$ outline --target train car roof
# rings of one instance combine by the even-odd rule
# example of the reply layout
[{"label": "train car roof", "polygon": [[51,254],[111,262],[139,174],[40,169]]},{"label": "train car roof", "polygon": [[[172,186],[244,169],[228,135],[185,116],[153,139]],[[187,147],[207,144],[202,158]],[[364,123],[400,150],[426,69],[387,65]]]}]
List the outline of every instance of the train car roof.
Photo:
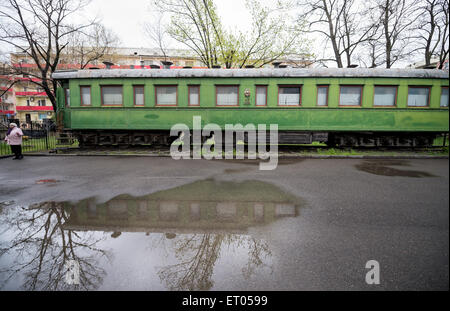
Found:
[{"label": "train car roof", "polygon": [[57,71],[52,74],[52,78],[59,80],[66,79],[117,78],[273,78],[304,78],[308,77],[323,78],[331,77],[344,78],[404,78],[449,79],[449,73],[443,70],[431,69],[392,69],[376,68],[374,69],[364,68],[261,68],[259,69],[105,69],[62,71]]}]

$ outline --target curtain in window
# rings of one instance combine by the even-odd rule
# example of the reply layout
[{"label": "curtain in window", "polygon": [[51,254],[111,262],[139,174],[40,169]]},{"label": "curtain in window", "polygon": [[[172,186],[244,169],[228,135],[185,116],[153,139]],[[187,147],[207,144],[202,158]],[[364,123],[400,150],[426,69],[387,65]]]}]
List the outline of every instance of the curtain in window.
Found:
[{"label": "curtain in window", "polygon": [[199,87],[197,86],[192,86],[190,87],[189,88],[189,105],[196,106],[197,106],[200,104],[199,101]]},{"label": "curtain in window", "polygon": [[375,89],[374,102],[374,106],[394,106],[395,104],[395,100],[397,89],[396,87],[377,87],[376,85]]},{"label": "curtain in window", "polygon": [[279,105],[282,106],[291,106],[296,105],[297,107],[300,103],[300,87],[280,87],[279,90]]},{"label": "curtain in window", "polygon": [[265,106],[267,98],[266,99],[267,87],[265,86],[258,86],[256,89],[256,106]]},{"label": "curtain in window", "polygon": [[66,105],[69,106],[70,106],[70,89],[66,88],[65,91],[65,95]]},{"label": "curtain in window", "polygon": [[318,88],[318,92],[317,105],[320,106],[327,106],[327,101],[328,87],[320,87]]},{"label": "curtain in window", "polygon": [[361,87],[357,86],[341,86],[340,91],[340,100],[339,105],[344,106],[359,106],[361,103],[361,94],[362,90]]},{"label": "curtain in window", "polygon": [[134,89],[134,95],[135,105],[143,106],[144,104],[144,87],[142,86],[135,86]]},{"label": "curtain in window", "polygon": [[217,105],[220,106],[229,106],[238,105],[238,87],[236,86],[218,86],[216,87],[217,95]]},{"label": "curtain in window", "polygon": [[81,87],[81,93],[82,101],[82,105],[91,105],[91,100],[90,87]]},{"label": "curtain in window", "polygon": [[447,88],[442,88],[441,94],[440,105],[442,107],[448,107],[449,105],[449,89]]},{"label": "curtain in window", "polygon": [[408,93],[408,106],[419,107],[428,106],[429,88],[411,88],[410,86]]},{"label": "curtain in window", "polygon": [[157,100],[157,105],[162,105],[160,106],[167,105],[176,105],[177,103],[177,87],[175,86],[159,86],[156,88]]},{"label": "curtain in window", "polygon": [[122,86],[115,86],[111,87],[107,86],[109,87],[102,87],[103,105],[122,105]]}]

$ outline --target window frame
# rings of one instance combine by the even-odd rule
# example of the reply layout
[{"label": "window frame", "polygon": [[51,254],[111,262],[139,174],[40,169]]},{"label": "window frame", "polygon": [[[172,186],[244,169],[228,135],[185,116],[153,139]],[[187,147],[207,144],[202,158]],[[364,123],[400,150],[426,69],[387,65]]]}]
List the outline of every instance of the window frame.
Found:
[{"label": "window frame", "polygon": [[[268,85],[266,84],[256,84],[255,87],[255,107],[267,107],[268,103]],[[263,87],[265,88],[265,92],[266,98],[265,96],[265,101],[264,105],[257,105],[257,89],[261,87]]]},{"label": "window frame", "polygon": [[[316,103],[316,107],[328,107],[329,93],[329,84],[324,84],[320,85],[317,85],[317,94]],[[325,88],[327,89],[326,100],[326,104],[324,105],[319,105],[318,102],[319,89],[321,88]]]},{"label": "window frame", "polygon": [[[217,107],[239,107],[240,105],[240,98],[239,100],[240,94],[240,85],[236,84],[216,84],[215,87],[215,100],[216,98],[215,105]],[[217,88],[219,87],[237,87],[237,105],[218,105],[218,100],[217,102],[218,96]]]},{"label": "window frame", "polygon": [[[339,88],[338,107],[362,107],[363,97],[363,93],[364,85],[360,84],[354,84],[356,85],[350,84],[341,84],[340,83]],[[341,94],[341,88],[344,87],[359,87],[360,89],[360,100],[358,105],[342,105],[340,96]]]},{"label": "window frame", "polygon": [[[413,85],[408,85],[408,89],[406,105],[407,108],[429,108],[430,106],[431,92],[432,86],[427,85],[429,86]],[[409,89],[412,88],[428,88],[428,90],[427,105],[423,106],[409,106]]]},{"label": "window frame", "polygon": [[[101,106],[108,107],[123,107],[124,98],[123,91],[123,85],[121,84],[112,84],[108,85],[100,85],[101,97]],[[103,88],[107,87],[121,87],[122,89],[122,101],[121,105],[108,105],[104,104],[103,97]]]},{"label": "window frame", "polygon": [[[133,85],[133,105],[137,107],[144,107],[145,105],[145,85],[143,84],[135,84],[137,85]],[[135,93],[136,88],[142,88],[143,90],[143,104],[141,105],[136,104],[136,91]]]},{"label": "window frame", "polygon": [[[80,85],[80,106],[87,107],[92,107],[92,89],[90,85]],[[89,105],[85,104],[83,104],[83,98],[82,89],[85,88],[89,88],[90,102],[90,104]]]},{"label": "window frame", "polygon": [[[278,86],[277,105],[279,107],[301,107],[302,105],[302,88],[303,84],[279,84]],[[280,105],[279,98],[280,92],[280,88],[295,88],[293,87],[301,89],[300,90],[299,95],[299,104],[297,105]]]},{"label": "window frame", "polygon": [[[199,107],[201,106],[200,97],[200,85],[198,84],[191,84],[193,85],[188,85],[188,106],[191,107]],[[197,88],[198,90],[198,104],[196,105],[191,104],[190,100],[191,88]]]},{"label": "window frame", "polygon": [[[178,85],[176,84],[169,84],[167,85],[161,84],[157,85],[154,85],[155,101],[155,107],[177,107],[178,105]],[[160,87],[175,87],[176,89],[176,101],[175,105],[159,105],[158,102],[158,94],[157,89]]]},{"label": "window frame", "polygon": [[[441,91],[439,104],[439,108],[442,109],[449,109],[449,105],[445,106],[441,106],[440,103],[441,102],[443,89],[445,89],[449,90],[449,86],[441,86]],[[450,96],[449,99],[450,101]],[[450,104],[449,102],[448,104]]]},{"label": "window frame", "polygon": [[[375,108],[397,108],[397,104],[398,94],[399,85],[374,85],[373,100],[372,106]],[[375,105],[375,89],[378,87],[395,87],[396,89],[395,93],[394,104],[392,105],[387,106],[385,105]]]},{"label": "window frame", "polygon": [[[69,87],[65,87],[64,90],[64,96],[65,102],[64,106],[66,107],[70,107],[70,88]],[[80,94],[81,96],[81,92],[80,90]],[[66,93],[69,92],[69,94]],[[68,94],[69,96],[67,96]],[[68,100],[69,98],[69,102]]]}]

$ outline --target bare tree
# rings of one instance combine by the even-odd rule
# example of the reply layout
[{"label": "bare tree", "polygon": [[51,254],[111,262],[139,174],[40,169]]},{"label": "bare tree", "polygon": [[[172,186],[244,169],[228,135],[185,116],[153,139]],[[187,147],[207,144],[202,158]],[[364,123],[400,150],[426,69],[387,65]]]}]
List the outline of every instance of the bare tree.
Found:
[{"label": "bare tree", "polygon": [[171,22],[167,31],[173,39],[185,45],[194,52],[209,69],[218,62],[218,47],[220,47],[220,42],[217,35],[221,33],[221,27],[219,19],[216,13],[216,9],[212,0],[161,0],[159,1],[154,1],[154,6],[159,10],[171,16]]},{"label": "bare tree", "polygon": [[371,25],[373,25],[368,36],[368,40],[362,44],[362,52],[357,57],[360,62],[365,67],[371,68],[375,68],[381,65],[385,62],[384,51],[385,51],[380,41],[383,36],[381,29],[382,25],[378,22],[372,19]]},{"label": "bare tree", "polygon": [[449,31],[449,15],[448,11],[449,7],[449,0],[425,0],[419,11],[419,40],[420,50],[423,50],[425,62],[425,66],[431,65],[431,59],[435,57],[439,58],[439,68],[442,68],[443,64],[449,53],[448,41]]},{"label": "bare tree", "polygon": [[375,19],[375,23],[379,23],[380,20],[382,26],[381,30],[382,36],[378,42],[372,42],[375,44],[382,44],[384,48],[384,61],[386,68],[390,68],[398,61],[411,55],[415,48],[413,35],[414,21],[416,16],[415,12],[417,9],[417,0],[374,0]]},{"label": "bare tree", "polygon": [[241,68],[246,65],[257,66],[261,67],[278,59],[310,55],[306,48],[308,41],[304,36],[304,22],[291,22],[289,13],[293,8],[290,3],[284,4],[279,3],[276,7],[270,8],[261,5],[258,0],[248,0],[246,4],[252,18],[252,28],[250,33],[239,33],[237,38],[230,37],[228,41],[234,41],[239,43],[234,46],[233,51],[236,51],[233,56],[235,65]]},{"label": "bare tree", "polygon": [[[157,8],[171,16],[171,21],[168,27],[168,34],[175,40],[185,45],[195,53],[206,66],[210,68],[214,65],[221,64],[227,68],[236,67],[242,68],[247,65],[256,66],[262,66],[282,57],[307,54],[306,46],[308,41],[302,35],[302,24],[289,24],[287,12],[290,6],[278,4],[275,8],[268,8],[261,5],[259,0],[247,0],[246,5],[252,17],[252,29],[248,32],[234,32],[225,30],[216,11],[216,7],[213,0],[161,0],[154,3]],[[164,34],[164,30],[158,28],[158,23],[156,23],[153,30],[154,34]],[[153,35],[154,41],[161,47],[161,36]]]},{"label": "bare tree", "polygon": [[61,56],[61,63],[76,64],[79,69],[84,69],[87,65],[92,64],[108,56],[110,57],[114,53],[114,49],[120,42],[119,38],[110,30],[99,24],[95,24],[84,32],[77,32],[70,36],[70,41],[64,52]]},{"label": "bare tree", "polygon": [[169,47],[169,39],[168,26],[164,22],[164,12],[160,10],[156,10],[155,17],[153,19],[154,23],[148,23],[144,25],[144,30],[148,37],[151,39],[152,43],[156,44],[164,57],[164,61],[167,61],[167,51]]},{"label": "bare tree", "polygon": [[353,0],[318,0],[310,1],[302,0],[299,2],[302,9],[302,18],[309,21],[309,32],[313,33],[317,33],[324,37],[326,42],[330,42],[332,47],[334,58],[324,59],[335,61],[338,68],[344,68],[344,58],[348,68],[352,63],[352,57],[356,50],[371,38],[373,25],[366,22],[369,10]]},{"label": "bare tree", "polygon": [[57,69],[61,56],[63,50],[67,47],[70,42],[70,37],[76,33],[84,30],[91,26],[93,22],[77,25],[71,24],[69,20],[87,4],[89,0],[1,0],[0,13],[0,42],[8,44],[14,47],[31,58],[37,67],[37,73],[28,70],[22,66],[14,67],[17,74],[22,74],[38,78],[32,81],[45,91],[55,111],[57,107],[55,92],[57,86],[56,81],[51,79],[51,74]]}]

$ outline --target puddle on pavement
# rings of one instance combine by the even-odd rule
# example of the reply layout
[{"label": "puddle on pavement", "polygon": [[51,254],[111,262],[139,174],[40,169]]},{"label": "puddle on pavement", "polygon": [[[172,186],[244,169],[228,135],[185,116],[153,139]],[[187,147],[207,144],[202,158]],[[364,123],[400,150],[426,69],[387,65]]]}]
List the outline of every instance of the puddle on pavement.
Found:
[{"label": "puddle on pavement", "polygon": [[[255,166],[260,164],[260,162],[269,162],[269,160],[251,159],[228,159],[230,160],[224,159],[220,159],[222,160],[214,160],[217,161],[223,161],[227,163],[235,164],[254,165],[256,165]],[[296,158],[279,158],[277,164],[278,165],[287,165],[296,164],[304,161],[306,159]]]},{"label": "puddle on pavement", "polygon": [[[299,210],[303,205],[302,200],[271,184],[259,181],[230,182],[226,181],[204,180],[139,197],[121,195],[99,205],[93,198],[75,202],[44,202],[24,208],[10,209],[0,214],[0,289],[53,290],[110,289],[187,290],[214,290],[216,281],[220,283],[237,278],[248,280],[254,275],[266,275],[272,272],[272,255],[269,244],[264,240],[249,235],[249,228],[270,224],[282,218],[292,218],[299,215]],[[79,285],[66,283],[70,260],[75,260],[79,273]]]},{"label": "puddle on pavement", "polygon": [[397,177],[397,176],[406,177],[420,178],[427,177],[438,177],[427,172],[412,170],[398,169],[391,166],[399,166],[406,167],[410,166],[409,161],[399,160],[365,160],[360,163],[355,165],[358,170],[366,172],[375,175]]},{"label": "puddle on pavement", "polygon": [[36,183],[37,184],[52,184],[57,183],[60,181],[53,179],[39,179],[41,180],[37,180]]},{"label": "puddle on pavement", "polygon": [[250,168],[236,168],[234,169],[226,169],[224,170],[224,174],[235,174],[245,172],[247,172],[251,170]]},{"label": "puddle on pavement", "polygon": [[10,200],[8,201],[0,201],[0,208],[7,206],[13,205],[15,202],[14,200]]}]

